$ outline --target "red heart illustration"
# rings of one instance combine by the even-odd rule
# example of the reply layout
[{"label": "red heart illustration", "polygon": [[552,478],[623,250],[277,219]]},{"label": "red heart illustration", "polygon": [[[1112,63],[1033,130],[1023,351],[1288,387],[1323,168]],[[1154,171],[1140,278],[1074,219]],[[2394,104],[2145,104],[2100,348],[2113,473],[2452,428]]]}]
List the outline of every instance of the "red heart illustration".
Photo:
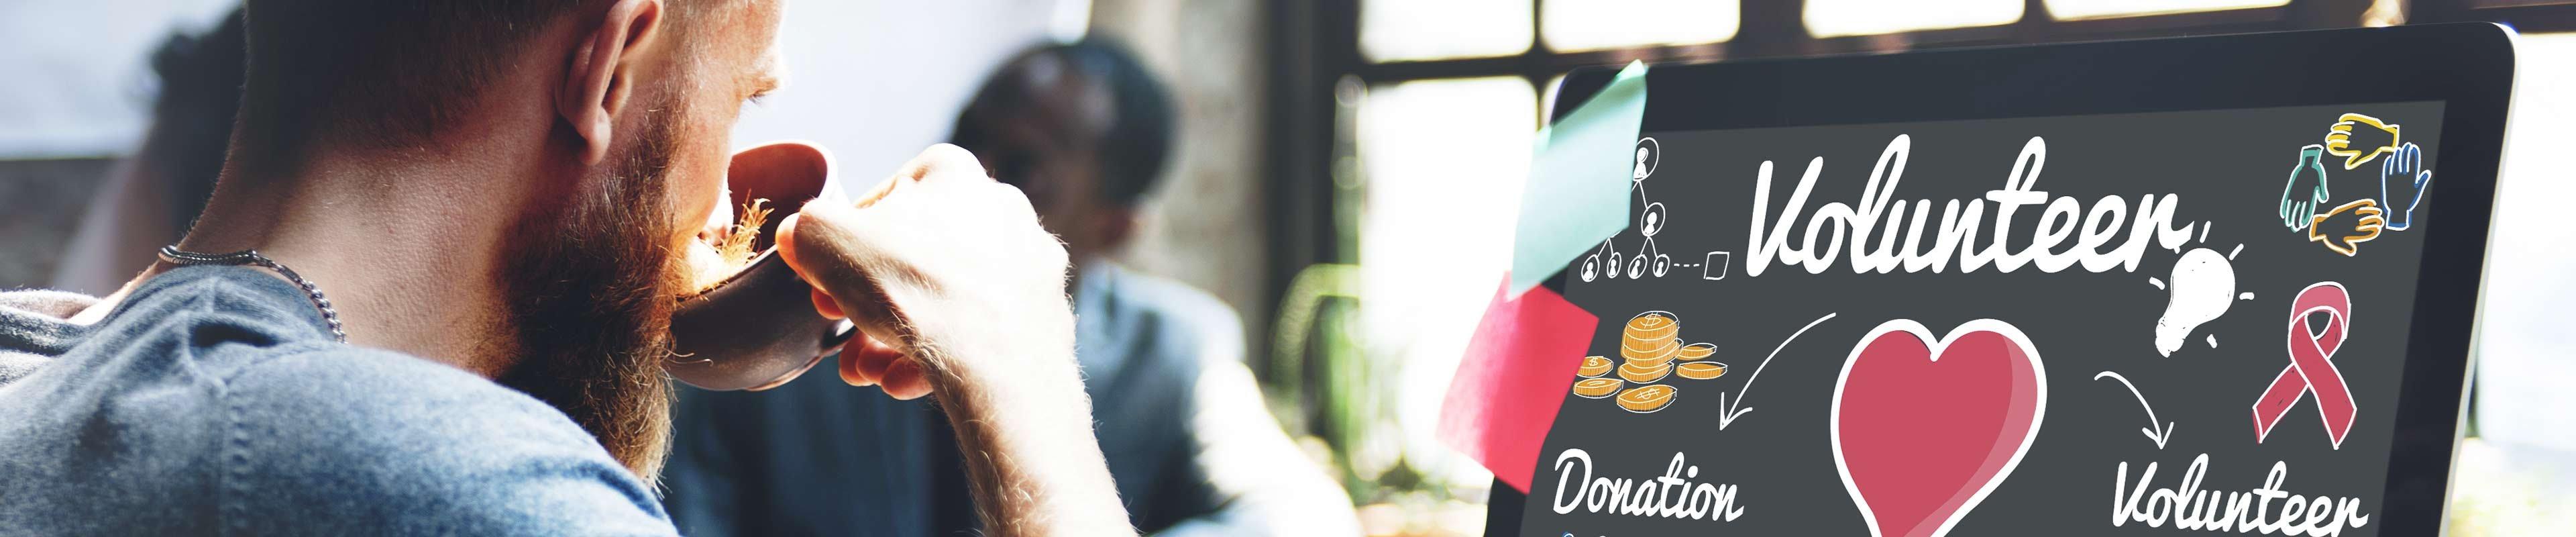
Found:
[{"label": "red heart illustration", "polygon": [[1837,466],[1845,486],[1876,537],[1936,537],[1946,534],[2014,470],[2036,435],[2046,407],[2045,367],[2030,340],[2013,325],[1992,319],[1969,321],[1937,340],[1917,321],[1898,319],[1877,326],[1854,347],[1837,382],[1830,426]]}]

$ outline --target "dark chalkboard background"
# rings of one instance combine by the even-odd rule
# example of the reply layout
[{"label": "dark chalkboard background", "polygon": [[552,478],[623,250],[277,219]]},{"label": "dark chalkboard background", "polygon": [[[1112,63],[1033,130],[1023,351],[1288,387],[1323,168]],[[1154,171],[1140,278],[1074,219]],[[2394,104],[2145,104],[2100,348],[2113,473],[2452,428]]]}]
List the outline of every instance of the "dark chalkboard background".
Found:
[{"label": "dark chalkboard background", "polygon": [[[1715,380],[1665,379],[1681,392],[1671,407],[1651,414],[1629,413],[1606,399],[1567,397],[1539,459],[1521,526],[1522,535],[1867,535],[1863,519],[1839,479],[1827,432],[1835,380],[1858,337],[1888,319],[1915,319],[1939,336],[1968,320],[1992,317],[2027,333],[2045,365],[2048,397],[2041,430],[2017,469],[1954,528],[1951,535],[2208,534],[2173,527],[2110,526],[2114,470],[2127,461],[2132,487],[2146,463],[2162,463],[2149,489],[2174,487],[2192,458],[2207,452],[2212,462],[2202,489],[2235,493],[2258,487],[2275,460],[2290,464],[2284,490],[2297,494],[2359,497],[2374,523],[2343,535],[2376,535],[2400,374],[2425,227],[2443,226],[2440,216],[2418,208],[2415,230],[2386,232],[2348,258],[2280,225],[2277,206],[2301,145],[2318,144],[2341,113],[2364,113],[2402,126],[2402,141],[2418,144],[2435,176],[2423,207],[2442,190],[2438,153],[2442,103],[2414,102],[2305,107],[1685,132],[1648,132],[1662,150],[1642,190],[1667,207],[1670,222],[1654,241],[1676,263],[1702,263],[1708,251],[1732,252],[1725,280],[1704,280],[1701,268],[1675,266],[1665,277],[1566,280],[1565,296],[1602,319],[1588,353],[1617,358],[1620,328],[1632,315],[1654,309],[1676,314],[1683,340],[1714,342],[1731,372]],[[2027,139],[2045,137],[2049,156],[2035,189],[2091,203],[2104,195],[2179,194],[2176,222],[2207,222],[2205,239],[2182,248],[2243,249],[2233,261],[2238,290],[2255,294],[2200,328],[2172,357],[2159,356],[2151,341],[2168,296],[2148,279],[2167,279],[2179,252],[2150,247],[2136,271],[1994,271],[1927,273],[1853,274],[1849,246],[1822,275],[1775,263],[1757,278],[1745,276],[1756,168],[1774,160],[1770,213],[1778,216],[1811,157],[1826,160],[1806,212],[1831,201],[1854,205],[1880,152],[1899,133],[1911,136],[1912,151],[1896,200],[1975,200],[2000,187]],[[2311,398],[2303,398],[2265,442],[2257,445],[2248,407],[2289,360],[2282,346],[2290,299],[2303,288],[2319,281],[2341,281],[2354,297],[2350,339],[2333,356],[2358,401],[2358,422],[2339,451],[2328,442]],[[1696,482],[1736,484],[1743,515],[1731,523],[1551,510],[1560,475],[1550,464],[1569,447],[1590,452],[1593,476],[1645,480],[1661,475],[1676,451],[1701,468]],[[2377,159],[2349,171],[2331,154],[2325,158],[2334,197],[2319,212],[2353,199],[2379,196]],[[1718,394],[1739,391],[1781,339],[1826,313],[1837,314],[1785,347],[1762,372],[1742,406],[1756,409],[1720,431]],[[2114,370],[2132,381],[2174,431],[2162,450],[2138,431],[2151,423],[2135,397],[2118,382],[2093,377]],[[2026,243],[2042,211],[2026,205],[2014,221],[2014,244]],[[1624,258],[1641,249],[1634,224],[1612,240]],[[1792,245],[1805,234],[1802,222],[1793,225]]]}]

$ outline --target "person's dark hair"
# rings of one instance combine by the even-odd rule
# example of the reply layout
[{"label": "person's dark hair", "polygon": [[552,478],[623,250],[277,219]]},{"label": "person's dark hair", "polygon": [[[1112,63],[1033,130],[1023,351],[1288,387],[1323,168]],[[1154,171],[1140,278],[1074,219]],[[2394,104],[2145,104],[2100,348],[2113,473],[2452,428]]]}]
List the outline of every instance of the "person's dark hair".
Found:
[{"label": "person's dark hair", "polygon": [[[1105,37],[1088,37],[1075,42],[1040,46],[1016,56],[985,83],[968,105],[970,113],[1012,114],[1030,113],[1047,102],[1022,90],[1008,75],[1043,57],[1057,60],[1110,97],[1112,106],[1109,123],[1089,135],[1100,156],[1099,180],[1104,200],[1121,207],[1135,207],[1160,182],[1175,131],[1174,105],[1167,89],[1127,47]],[[952,142],[971,149],[981,145],[992,136],[970,117],[962,116],[952,131]]]},{"label": "person's dark hair", "polygon": [[[153,175],[167,182],[149,187],[167,189],[171,222],[185,227],[195,219],[212,193],[224,161],[240,102],[244,75],[245,34],[241,9],[234,9],[218,25],[200,34],[175,33],[150,55],[150,64],[159,82],[154,104],[149,146],[156,153],[140,164],[154,168]],[[186,232],[184,227],[172,231],[172,236]]]},{"label": "person's dark hair", "polygon": [[244,113],[260,129],[261,141],[292,148],[325,137],[379,147],[427,145],[447,126],[464,117],[481,89],[519,58],[502,52],[516,50],[541,29],[588,0],[251,0],[247,1],[248,57]]}]

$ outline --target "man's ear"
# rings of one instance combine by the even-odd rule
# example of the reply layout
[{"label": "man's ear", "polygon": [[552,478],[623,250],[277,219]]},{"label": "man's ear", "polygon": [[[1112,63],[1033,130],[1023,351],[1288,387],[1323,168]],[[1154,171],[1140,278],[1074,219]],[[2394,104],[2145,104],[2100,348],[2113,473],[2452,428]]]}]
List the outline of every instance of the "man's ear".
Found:
[{"label": "man's ear", "polygon": [[582,159],[585,164],[596,164],[604,159],[612,142],[614,119],[622,110],[632,91],[639,56],[632,53],[657,39],[662,7],[660,0],[616,0],[599,24],[582,29],[581,40],[570,60],[564,87],[559,90],[556,101],[559,114],[584,141]]}]

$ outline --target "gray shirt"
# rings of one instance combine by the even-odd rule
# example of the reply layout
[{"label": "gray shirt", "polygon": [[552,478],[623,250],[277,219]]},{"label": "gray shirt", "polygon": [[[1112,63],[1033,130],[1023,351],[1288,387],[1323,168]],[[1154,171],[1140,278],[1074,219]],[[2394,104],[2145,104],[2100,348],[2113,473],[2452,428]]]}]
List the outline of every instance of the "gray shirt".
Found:
[{"label": "gray shirt", "polygon": [[143,284],[100,323],[84,327],[64,319],[95,301],[67,293],[36,291],[0,293],[0,535],[284,534],[289,535],[661,535],[675,532],[653,495],[570,418],[540,401],[470,373],[417,357],[337,343],[329,337],[318,311],[297,288],[263,270],[243,267],[189,267],[170,271]]}]

